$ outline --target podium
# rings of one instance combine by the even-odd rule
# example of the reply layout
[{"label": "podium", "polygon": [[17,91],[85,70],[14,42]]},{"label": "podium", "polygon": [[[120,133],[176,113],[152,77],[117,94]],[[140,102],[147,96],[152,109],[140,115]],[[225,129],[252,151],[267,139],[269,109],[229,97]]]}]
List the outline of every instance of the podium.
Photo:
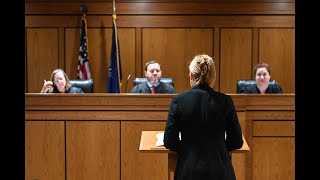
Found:
[{"label": "podium", "polygon": [[[164,146],[156,146],[157,139],[156,136],[159,133],[163,133],[163,131],[142,131],[141,136],[139,149],[141,152],[148,153],[167,153],[168,155],[168,180],[174,180],[174,171],[175,171],[177,155],[176,152],[170,150],[165,148]],[[250,149],[244,137],[243,138],[243,142],[244,140],[243,146],[239,149],[230,152],[232,156],[232,153],[244,153],[249,151]]]}]

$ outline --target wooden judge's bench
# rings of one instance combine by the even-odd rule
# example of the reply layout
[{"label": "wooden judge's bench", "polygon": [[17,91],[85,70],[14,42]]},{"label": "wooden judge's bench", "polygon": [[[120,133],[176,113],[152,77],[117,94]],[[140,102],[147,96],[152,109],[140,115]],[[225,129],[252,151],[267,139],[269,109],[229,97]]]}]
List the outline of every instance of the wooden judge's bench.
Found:
[{"label": "wooden judge's bench", "polygon": [[[163,131],[165,126],[169,106],[173,95],[159,94],[155,95],[145,94],[106,94],[102,93],[84,94],[34,94],[26,93],[25,98],[25,180],[39,179],[54,180],[151,180],[169,180],[168,165],[168,153],[143,153],[139,149],[142,131]],[[245,139],[251,151],[243,153],[232,153],[232,160],[238,180],[275,180],[279,179],[294,180],[295,172],[295,94],[283,94],[261,95],[231,94],[235,104]]]}]

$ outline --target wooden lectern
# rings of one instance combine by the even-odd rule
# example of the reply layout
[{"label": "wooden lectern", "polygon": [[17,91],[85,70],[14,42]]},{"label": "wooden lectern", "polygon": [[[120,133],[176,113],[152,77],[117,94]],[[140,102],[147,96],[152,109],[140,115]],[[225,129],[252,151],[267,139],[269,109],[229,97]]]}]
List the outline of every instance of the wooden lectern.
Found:
[{"label": "wooden lectern", "polygon": [[[155,153],[167,153],[168,155],[168,178],[169,180],[173,180],[174,178],[174,172],[176,165],[177,154],[174,152],[165,148],[164,146],[156,146],[157,139],[155,135],[164,131],[142,131],[139,150],[142,152]],[[243,148],[232,151],[231,153],[242,153],[246,152],[250,150],[248,145],[244,137],[243,138],[244,142],[242,147]]]}]

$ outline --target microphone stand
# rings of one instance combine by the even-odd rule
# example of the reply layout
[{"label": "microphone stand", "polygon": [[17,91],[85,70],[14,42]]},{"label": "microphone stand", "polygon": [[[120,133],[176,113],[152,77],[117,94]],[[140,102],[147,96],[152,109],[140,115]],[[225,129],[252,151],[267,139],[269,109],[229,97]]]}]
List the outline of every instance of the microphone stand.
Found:
[{"label": "microphone stand", "polygon": [[125,90],[125,94],[127,90],[128,79],[129,80],[131,76],[131,74],[129,74],[126,81]]}]

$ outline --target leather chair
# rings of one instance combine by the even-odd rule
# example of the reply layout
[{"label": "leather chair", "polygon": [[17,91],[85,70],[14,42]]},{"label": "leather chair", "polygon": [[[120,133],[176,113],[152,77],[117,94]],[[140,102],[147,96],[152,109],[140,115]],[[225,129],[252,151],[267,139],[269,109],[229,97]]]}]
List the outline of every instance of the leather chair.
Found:
[{"label": "leather chair", "polygon": [[81,80],[77,79],[78,80],[70,80],[70,82],[71,86],[78,87],[82,89],[84,93],[93,93],[94,89],[93,90],[94,86],[93,81],[92,79],[85,80]]},{"label": "leather chair", "polygon": [[[147,78],[135,78],[133,82],[134,86],[145,82],[147,81]],[[166,84],[170,84],[170,85],[174,86],[174,80],[171,78],[161,78],[160,81],[166,83]]]},{"label": "leather chair", "polygon": [[[256,84],[256,81],[254,80],[238,80],[237,83],[237,93],[240,93],[240,89],[243,87],[250,86],[248,85]],[[270,84],[276,84],[278,83],[274,80],[270,80],[269,83]]]}]

